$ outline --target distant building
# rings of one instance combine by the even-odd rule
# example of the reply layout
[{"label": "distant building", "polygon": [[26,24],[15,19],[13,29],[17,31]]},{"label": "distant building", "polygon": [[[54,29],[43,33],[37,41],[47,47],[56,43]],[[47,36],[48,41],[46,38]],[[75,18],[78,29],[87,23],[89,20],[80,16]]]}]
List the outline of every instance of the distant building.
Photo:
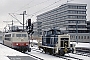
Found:
[{"label": "distant building", "polygon": [[38,40],[36,39],[41,40],[41,37],[39,32],[38,31],[40,30],[39,27],[40,22],[34,22],[32,23],[33,25],[33,31],[34,31],[33,35],[33,39],[35,39]]},{"label": "distant building", "polygon": [[89,34],[90,32],[90,21],[87,21],[87,28]]},{"label": "distant building", "polygon": [[0,31],[0,41],[4,40],[3,39],[3,32]]},{"label": "distant building", "polygon": [[37,22],[33,22],[32,25],[33,23],[33,29],[34,33],[33,34],[34,36],[38,36],[37,26]]},{"label": "distant building", "polygon": [[[86,18],[87,14],[86,13],[87,9],[86,8],[87,4],[82,4],[70,3],[66,3],[68,4],[64,4],[54,9],[44,13],[37,16],[37,20],[38,24],[37,26],[38,30],[38,35],[42,35],[44,30],[45,31],[46,31],[54,27],[57,29],[63,30],[67,30],[65,31],[69,32],[67,33],[71,35],[71,41],[77,41],[78,40],[80,42],[89,42],[90,40],[90,34],[87,33],[87,30],[86,25],[87,27]],[[83,33],[83,37],[82,35]]]}]

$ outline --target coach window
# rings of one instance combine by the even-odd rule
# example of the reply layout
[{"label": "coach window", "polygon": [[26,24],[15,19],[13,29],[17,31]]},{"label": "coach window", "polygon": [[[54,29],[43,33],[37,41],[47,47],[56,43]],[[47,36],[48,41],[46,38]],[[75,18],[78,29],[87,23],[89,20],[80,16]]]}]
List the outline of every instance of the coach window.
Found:
[{"label": "coach window", "polygon": [[21,37],[21,34],[16,34],[16,37]]},{"label": "coach window", "polygon": [[22,37],[27,37],[27,35],[26,34],[22,34]]}]

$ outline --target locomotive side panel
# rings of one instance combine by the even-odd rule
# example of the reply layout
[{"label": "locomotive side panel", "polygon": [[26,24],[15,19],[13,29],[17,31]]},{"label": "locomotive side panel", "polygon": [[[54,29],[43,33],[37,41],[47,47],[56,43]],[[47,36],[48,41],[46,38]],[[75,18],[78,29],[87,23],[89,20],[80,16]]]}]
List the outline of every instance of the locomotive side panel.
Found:
[{"label": "locomotive side panel", "polygon": [[27,32],[12,32],[8,33],[5,33],[4,36],[3,44],[18,50],[21,51],[25,52],[25,51],[29,50],[29,43],[28,36]]},{"label": "locomotive side panel", "polygon": [[59,30],[55,29],[51,29],[51,30],[45,32],[47,33],[43,35],[42,40],[42,45],[39,46],[39,48],[43,49],[44,52],[47,53],[58,55],[64,55],[65,53],[69,53],[71,51],[70,48],[70,35],[66,34],[64,34]]},{"label": "locomotive side panel", "polygon": [[12,41],[11,34],[6,33],[4,36],[3,44],[8,46],[11,47],[12,43]]}]

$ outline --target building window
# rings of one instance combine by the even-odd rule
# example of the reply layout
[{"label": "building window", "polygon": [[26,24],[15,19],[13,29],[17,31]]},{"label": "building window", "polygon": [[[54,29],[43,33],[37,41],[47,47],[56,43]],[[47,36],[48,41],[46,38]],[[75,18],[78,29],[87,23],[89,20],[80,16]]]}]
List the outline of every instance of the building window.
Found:
[{"label": "building window", "polygon": [[87,37],[88,40],[90,37],[88,36]]},{"label": "building window", "polygon": [[80,39],[80,36],[77,38]]},{"label": "building window", "polygon": [[81,39],[83,39],[83,36],[81,36]]},{"label": "building window", "polygon": [[86,39],[86,36],[84,36],[84,39]]},{"label": "building window", "polygon": [[71,19],[86,19],[86,16],[81,16],[73,15],[69,15],[68,18]]},{"label": "building window", "polygon": [[86,11],[81,11],[73,10],[69,10],[68,13],[73,14],[86,14]]},{"label": "building window", "polygon": [[86,6],[80,6],[68,5],[68,8],[75,9],[86,9]]}]

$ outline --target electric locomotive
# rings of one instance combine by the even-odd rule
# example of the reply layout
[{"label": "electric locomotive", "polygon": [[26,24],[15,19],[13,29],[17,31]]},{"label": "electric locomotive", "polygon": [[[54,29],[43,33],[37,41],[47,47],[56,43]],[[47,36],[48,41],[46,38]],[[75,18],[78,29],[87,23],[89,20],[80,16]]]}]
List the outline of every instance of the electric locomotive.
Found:
[{"label": "electric locomotive", "polygon": [[15,30],[12,32],[13,31],[9,32],[5,32],[4,35],[3,44],[7,46],[20,51],[21,52],[26,52],[27,50],[30,51],[32,50],[29,48],[29,43],[28,36],[27,32],[21,30],[17,31],[19,30]]},{"label": "electric locomotive", "polygon": [[44,52],[49,54],[62,56],[66,53],[70,53],[72,50],[70,47],[70,35],[66,34],[64,34],[60,31],[62,30],[54,29],[52,29],[48,31],[44,31],[43,33],[42,40],[42,44],[38,46],[40,48],[38,49],[43,49]]}]

